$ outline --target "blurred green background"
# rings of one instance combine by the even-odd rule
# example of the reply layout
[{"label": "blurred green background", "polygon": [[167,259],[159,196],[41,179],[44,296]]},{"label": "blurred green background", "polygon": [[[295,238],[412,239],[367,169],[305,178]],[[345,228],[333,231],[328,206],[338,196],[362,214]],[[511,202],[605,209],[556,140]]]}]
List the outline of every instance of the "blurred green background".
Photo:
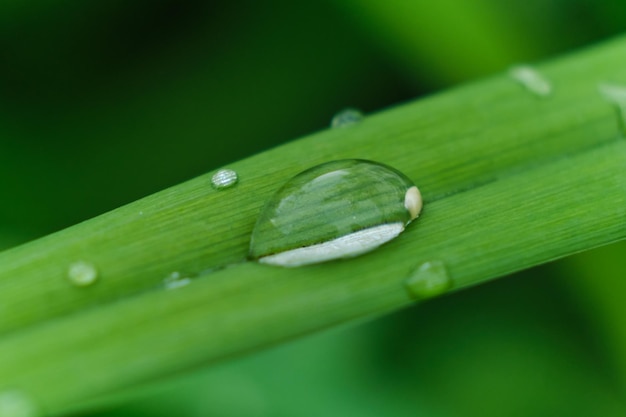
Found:
[{"label": "blurred green background", "polygon": [[[621,0],[448,0],[432,1],[388,0],[257,1],[145,0],[90,2],[73,0],[5,0],[0,3],[0,233],[0,248],[7,248],[76,223],[238,159],[327,127],[334,112],[350,105],[372,112],[470,80],[503,72],[514,63],[539,61],[618,35],[626,25],[626,9]],[[187,375],[156,383],[139,394],[84,416],[426,416],[432,417],[515,416],[626,416],[626,305],[622,300],[626,285],[625,244],[618,243],[417,306],[381,319],[314,335]]]}]

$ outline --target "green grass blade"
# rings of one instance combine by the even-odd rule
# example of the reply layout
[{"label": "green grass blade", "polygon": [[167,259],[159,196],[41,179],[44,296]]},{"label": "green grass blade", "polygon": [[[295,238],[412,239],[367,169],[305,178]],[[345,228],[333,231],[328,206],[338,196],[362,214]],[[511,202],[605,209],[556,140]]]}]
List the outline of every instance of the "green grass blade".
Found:
[{"label": "green grass blade", "polygon": [[[616,112],[597,92],[597,83],[626,81],[626,39],[621,39],[540,68],[554,84],[555,94],[540,99],[504,75],[375,115],[350,128],[325,131],[233,164],[241,179],[236,187],[218,192],[210,187],[210,173],[69,229],[0,254],[0,376],[0,389],[22,389],[47,412],[56,413],[102,394],[350,320],[382,314],[413,302],[402,284],[413,268],[427,261],[443,261],[457,289],[626,237],[626,141],[619,136]],[[294,269],[275,268],[245,261],[251,229],[264,202],[287,178],[315,164],[341,158],[373,159],[397,168],[415,181],[425,197],[424,214],[397,239],[369,255],[345,261]],[[89,288],[73,288],[66,280],[68,264],[81,258],[97,266],[101,280]],[[174,270],[196,277],[190,286],[166,292],[161,281]]]}]

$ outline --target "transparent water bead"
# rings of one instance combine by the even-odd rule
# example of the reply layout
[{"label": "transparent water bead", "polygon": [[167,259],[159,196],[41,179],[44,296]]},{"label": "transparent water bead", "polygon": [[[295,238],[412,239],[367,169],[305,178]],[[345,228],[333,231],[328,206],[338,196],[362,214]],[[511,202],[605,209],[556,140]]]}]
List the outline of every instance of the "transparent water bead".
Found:
[{"label": "transparent water bead", "polygon": [[234,170],[228,169],[221,169],[215,173],[212,177],[211,181],[214,188],[219,189],[223,189],[231,187],[237,183],[238,179],[238,174]]},{"label": "transparent water bead", "polygon": [[72,284],[76,286],[83,287],[88,286],[93,284],[97,281],[98,277],[98,273],[96,267],[92,263],[84,261],[78,261],[71,264],[68,269],[68,279]]},{"label": "transparent water bead", "polygon": [[435,260],[423,263],[412,272],[405,282],[405,285],[412,297],[419,299],[425,299],[434,297],[442,294],[448,291],[452,286],[452,281],[443,262]]},{"label": "transparent water bead", "polygon": [[33,417],[38,415],[38,410],[35,404],[24,394],[20,391],[14,390],[9,391],[0,392],[0,417]]},{"label": "transparent water bead", "polygon": [[603,83],[599,85],[598,89],[602,97],[616,109],[618,117],[619,125],[623,135],[626,135],[626,86],[606,83]]},{"label": "transparent water bead", "polygon": [[331,127],[334,128],[346,127],[354,124],[359,122],[364,118],[364,114],[360,110],[352,108],[346,108],[335,114],[331,121]]},{"label": "transparent water bead", "polygon": [[552,92],[552,85],[549,80],[532,67],[527,65],[520,65],[513,67],[509,70],[509,74],[515,81],[519,83],[529,91],[535,95],[542,97],[548,97]]},{"label": "transparent water bead", "polygon": [[191,279],[182,275],[179,271],[174,271],[165,278],[163,282],[164,286],[167,290],[171,290],[179,288],[186,286],[191,283]]},{"label": "transparent water bead", "polygon": [[355,256],[372,250],[399,235],[409,223],[419,215],[422,207],[422,200],[419,190],[405,175],[390,167],[376,162],[352,159],[335,161],[316,166],[297,175],[287,182],[269,201],[261,212],[252,234],[250,248],[250,257],[266,264],[293,267]]}]

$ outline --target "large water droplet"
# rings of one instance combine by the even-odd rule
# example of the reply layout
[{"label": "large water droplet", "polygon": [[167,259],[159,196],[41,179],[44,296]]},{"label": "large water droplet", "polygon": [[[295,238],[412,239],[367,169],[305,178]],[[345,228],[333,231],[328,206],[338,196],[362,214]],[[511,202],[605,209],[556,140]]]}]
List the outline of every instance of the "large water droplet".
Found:
[{"label": "large water droplet", "polygon": [[212,177],[211,181],[214,188],[219,189],[223,189],[231,187],[237,183],[238,179],[238,174],[234,171],[230,169],[221,169],[215,173]]},{"label": "large water droplet", "polygon": [[347,108],[335,114],[331,121],[331,127],[334,128],[346,127],[357,123],[363,119],[364,117],[363,113],[357,109],[351,108]]},{"label": "large water droplet", "polygon": [[92,263],[84,261],[79,261],[72,263],[69,267],[67,276],[69,281],[76,286],[84,287],[91,285],[95,283],[98,277],[98,273],[96,267]]},{"label": "large water droplet", "polygon": [[448,291],[452,286],[452,281],[443,262],[435,260],[426,262],[422,264],[414,270],[406,280],[405,285],[412,297],[419,299],[425,299],[434,297],[442,294]]},{"label": "large water droplet", "polygon": [[602,97],[612,105],[613,105],[617,112],[618,117],[619,127],[623,135],[626,135],[626,86],[614,84],[604,83],[599,85],[598,89]]},{"label": "large water droplet", "polygon": [[0,392],[0,417],[33,417],[38,414],[38,410],[35,404],[31,400],[30,398],[20,391],[14,390],[9,391]]},{"label": "large water droplet", "polygon": [[549,80],[532,67],[527,65],[520,65],[511,68],[508,73],[515,81],[519,83],[529,91],[534,94],[541,97],[548,97],[552,92],[552,85]]},{"label": "large water droplet", "polygon": [[319,165],[303,172],[291,179],[269,200],[258,219],[251,237],[250,257],[263,263],[291,267],[355,256],[369,251],[398,236],[411,221],[417,217],[422,207],[422,200],[419,190],[405,175],[390,167],[376,162],[361,160],[340,160]]}]

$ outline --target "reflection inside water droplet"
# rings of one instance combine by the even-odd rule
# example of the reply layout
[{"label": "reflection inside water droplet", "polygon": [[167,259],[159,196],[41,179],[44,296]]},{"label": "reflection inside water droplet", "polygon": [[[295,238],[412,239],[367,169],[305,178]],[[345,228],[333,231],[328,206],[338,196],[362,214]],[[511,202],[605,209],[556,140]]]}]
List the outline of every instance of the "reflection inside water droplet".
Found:
[{"label": "reflection inside water droplet", "polygon": [[552,86],[549,80],[532,67],[527,65],[521,65],[510,68],[509,74],[513,79],[524,87],[530,92],[537,96],[546,97],[552,93]]},{"label": "reflection inside water droplet", "polygon": [[331,121],[331,128],[337,128],[346,127],[357,123],[364,118],[364,114],[357,109],[351,108],[347,108],[335,114]]},{"label": "reflection inside water droplet", "polygon": [[93,284],[97,281],[98,277],[98,273],[96,267],[92,263],[84,261],[79,261],[72,263],[69,267],[67,276],[69,281],[76,286],[83,287],[88,286]]},{"label": "reflection inside water droplet", "polygon": [[298,266],[358,255],[369,251],[398,236],[410,222],[418,216],[422,206],[421,194],[409,179],[397,170],[376,162],[361,160],[340,160],[318,165],[292,178],[269,200],[258,219],[251,238],[250,256],[264,263],[283,266]]},{"label": "reflection inside water droplet", "polygon": [[405,281],[405,285],[412,297],[419,299],[425,299],[434,297],[442,294],[448,291],[452,286],[452,282],[445,265],[442,261],[435,260],[426,262],[415,269]]},{"label": "reflection inside water droplet", "polygon": [[230,169],[221,169],[215,173],[212,177],[211,181],[214,188],[219,189],[223,189],[231,187],[237,183],[238,179],[238,174],[234,171]]},{"label": "reflection inside water droplet", "polygon": [[15,390],[0,392],[0,417],[35,417],[38,413],[37,407],[30,398],[20,391]]}]

